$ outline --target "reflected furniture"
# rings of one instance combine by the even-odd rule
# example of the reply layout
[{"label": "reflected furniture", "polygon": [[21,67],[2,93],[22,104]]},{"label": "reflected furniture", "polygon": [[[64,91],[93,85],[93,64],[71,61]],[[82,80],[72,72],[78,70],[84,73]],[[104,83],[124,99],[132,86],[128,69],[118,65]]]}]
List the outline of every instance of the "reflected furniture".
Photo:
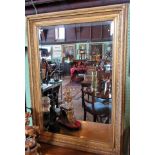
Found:
[{"label": "reflected furniture", "polygon": [[60,96],[61,94],[61,100],[62,98],[62,80],[54,81],[53,79],[47,84],[42,84],[41,88],[42,92],[42,96],[48,96],[51,100],[51,104],[57,105],[56,106],[57,108],[59,104],[58,100],[59,90],[61,86],[61,90],[60,94],[61,92]]},{"label": "reflected furniture", "polygon": [[50,106],[47,107],[49,108],[45,108],[49,110],[43,111],[43,116],[44,130],[52,132],[58,132],[60,129],[58,124],[56,120],[57,118],[57,114],[55,110],[55,108],[58,108],[60,103],[58,99],[59,94],[59,90],[61,86],[61,97],[62,95],[62,80],[58,80],[60,81],[53,81],[50,83],[46,84],[42,84],[42,96],[43,96],[42,98],[46,96],[47,97],[49,98]]},{"label": "reflected furniture", "polygon": [[108,117],[106,118],[111,119],[109,118],[111,114],[112,105],[108,103],[107,105],[107,99],[96,98],[95,96],[96,96],[94,91],[92,91],[90,90],[92,89],[87,87],[84,91],[83,89],[83,95],[81,96],[85,97],[83,99],[84,103],[83,101],[84,105],[84,120],[86,120],[86,116],[87,112],[91,113],[93,116],[93,121],[96,122],[97,116],[102,117]]},{"label": "reflected furniture", "polygon": [[49,64],[48,66],[47,81],[48,81],[52,78],[55,80],[61,79],[62,75],[63,77],[64,75],[63,65],[62,64],[58,64],[54,63],[53,64]]},{"label": "reflected furniture", "polygon": [[86,74],[87,69],[84,62],[80,61],[76,61],[73,63],[73,67],[70,68],[70,71],[71,81],[81,82],[80,81],[84,80],[84,74]]},{"label": "reflected furniture", "polygon": [[58,66],[57,70],[59,74],[59,75],[60,80],[63,76],[64,78],[64,66],[61,62]]}]

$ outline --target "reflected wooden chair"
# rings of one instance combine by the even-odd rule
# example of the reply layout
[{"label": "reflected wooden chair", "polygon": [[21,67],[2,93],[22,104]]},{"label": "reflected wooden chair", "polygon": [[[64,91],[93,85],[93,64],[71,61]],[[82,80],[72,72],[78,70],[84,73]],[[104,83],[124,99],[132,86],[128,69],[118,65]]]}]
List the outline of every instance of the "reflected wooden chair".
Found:
[{"label": "reflected wooden chair", "polygon": [[64,79],[64,65],[61,63],[60,63],[57,70],[59,74],[59,75],[60,80],[63,76]]},{"label": "reflected wooden chair", "polygon": [[89,91],[86,89],[87,90],[83,90],[83,100],[84,106],[83,104],[84,108],[84,119],[85,121],[87,116],[87,112],[93,115],[93,121],[96,122],[98,116],[101,117],[106,116],[104,117],[109,117],[111,114],[111,104],[104,103],[108,101],[106,99],[102,99],[96,98],[94,92]]}]

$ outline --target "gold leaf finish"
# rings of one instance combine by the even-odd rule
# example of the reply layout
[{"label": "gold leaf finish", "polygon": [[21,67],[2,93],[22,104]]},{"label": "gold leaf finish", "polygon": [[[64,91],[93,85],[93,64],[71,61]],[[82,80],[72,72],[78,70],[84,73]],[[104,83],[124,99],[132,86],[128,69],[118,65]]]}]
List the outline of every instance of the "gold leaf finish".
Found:
[{"label": "gold leaf finish", "polygon": [[[128,4],[119,4],[121,5],[116,5],[96,7],[64,11],[35,15],[27,16],[28,49],[30,72],[30,79],[31,99],[33,110],[33,124],[39,126],[41,130],[41,136],[40,140],[49,143],[57,145],[63,146],[95,153],[99,154],[110,155],[120,155],[121,153],[122,140],[123,124],[124,113],[125,83],[125,75],[127,39],[127,20]],[[101,139],[92,139],[85,138],[83,134],[80,138],[80,134],[72,135],[66,135],[62,132],[61,134],[51,133],[43,131],[43,123],[41,105],[40,72],[38,42],[37,28],[40,26],[58,25],[65,24],[82,23],[91,22],[106,21],[112,20],[114,23],[113,51],[113,68],[112,79],[113,83],[112,88],[113,91],[112,96],[113,99],[112,104],[112,124],[108,128],[104,126],[100,125],[98,127],[90,123],[84,124],[82,121],[82,126],[86,129],[92,129],[92,134],[97,132],[101,138]],[[102,133],[98,132],[100,130],[106,131]],[[83,133],[87,135],[87,132]]]}]

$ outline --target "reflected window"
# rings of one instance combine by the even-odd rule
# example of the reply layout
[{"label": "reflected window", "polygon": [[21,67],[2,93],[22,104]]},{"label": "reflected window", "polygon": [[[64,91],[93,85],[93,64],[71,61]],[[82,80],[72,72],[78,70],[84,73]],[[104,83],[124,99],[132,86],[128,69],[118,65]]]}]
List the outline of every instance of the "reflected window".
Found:
[{"label": "reflected window", "polygon": [[112,37],[114,30],[114,22],[112,20],[110,27],[110,34]]},{"label": "reflected window", "polygon": [[65,27],[63,26],[59,26],[55,27],[55,39],[56,41],[60,41],[65,40]]},{"label": "reflected window", "polygon": [[41,29],[43,28],[39,29],[39,41],[46,41],[48,32],[48,29]]},{"label": "reflected window", "polygon": [[41,41],[41,35],[43,31],[43,29],[39,29],[39,33],[38,38],[39,36],[39,41]]}]

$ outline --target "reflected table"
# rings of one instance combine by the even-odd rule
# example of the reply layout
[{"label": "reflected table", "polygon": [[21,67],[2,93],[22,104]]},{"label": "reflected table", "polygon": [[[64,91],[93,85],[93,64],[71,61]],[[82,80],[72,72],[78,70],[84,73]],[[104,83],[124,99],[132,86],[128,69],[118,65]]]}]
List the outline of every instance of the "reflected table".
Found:
[{"label": "reflected table", "polygon": [[63,80],[54,81],[52,78],[48,83],[48,84],[43,83],[41,86],[42,94],[45,94],[51,91],[55,88],[59,86],[61,87],[61,101],[62,99],[62,84]]},{"label": "reflected table", "polygon": [[[97,90],[95,90],[91,89],[91,81],[90,80],[88,81],[89,80],[85,80],[81,82],[81,88],[82,92],[85,91],[94,91],[95,98],[96,97],[106,99],[112,98],[111,97],[111,93],[109,91],[105,92],[106,91],[98,87]],[[85,88],[87,89],[84,89]]]}]

